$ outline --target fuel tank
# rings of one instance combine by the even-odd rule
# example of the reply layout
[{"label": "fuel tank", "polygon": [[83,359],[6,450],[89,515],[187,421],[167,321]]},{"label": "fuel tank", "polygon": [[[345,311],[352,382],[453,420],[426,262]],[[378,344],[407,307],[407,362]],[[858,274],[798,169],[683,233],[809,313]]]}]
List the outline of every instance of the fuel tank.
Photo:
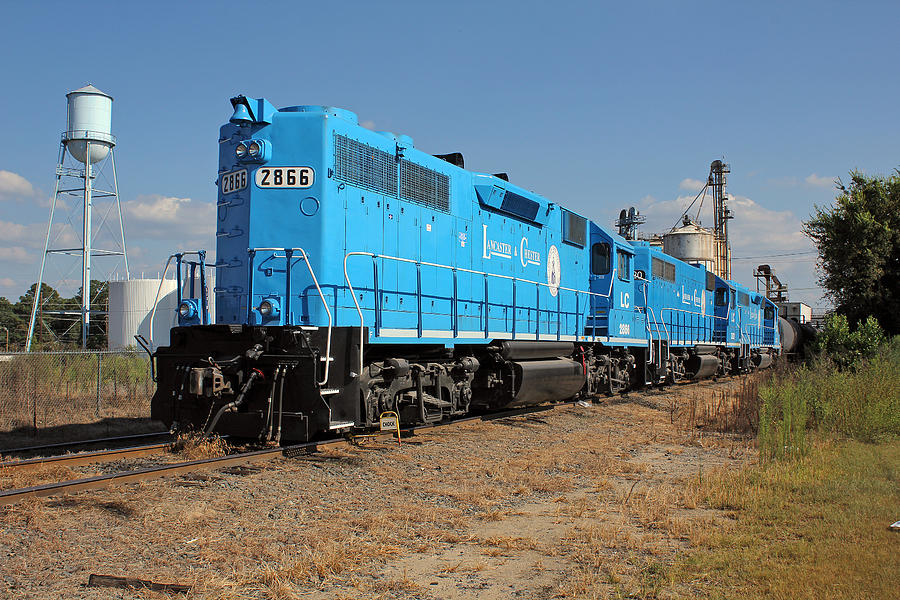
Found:
[{"label": "fuel tank", "polygon": [[585,376],[584,369],[581,363],[565,358],[525,361],[513,363],[512,368],[515,379],[515,391],[513,400],[507,406],[512,407],[525,406],[544,402],[568,399],[576,395],[585,384]]},{"label": "fuel tank", "polygon": [[767,368],[773,364],[773,356],[768,353],[763,353],[759,354],[754,354],[752,358],[754,365],[759,369],[763,369]]},{"label": "fuel tank", "polygon": [[685,365],[686,374],[693,379],[702,379],[713,375],[717,372],[720,363],[717,357],[710,355],[699,355],[695,354],[688,359]]}]

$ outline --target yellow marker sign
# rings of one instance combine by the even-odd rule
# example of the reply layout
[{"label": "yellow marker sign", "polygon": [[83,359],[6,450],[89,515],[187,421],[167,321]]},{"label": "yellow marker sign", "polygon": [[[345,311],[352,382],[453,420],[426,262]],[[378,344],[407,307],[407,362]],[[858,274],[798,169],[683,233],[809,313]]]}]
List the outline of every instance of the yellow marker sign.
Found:
[{"label": "yellow marker sign", "polygon": [[400,423],[399,416],[395,411],[386,411],[381,414],[379,418],[379,426],[381,431],[396,431],[397,435],[398,445],[401,445]]}]

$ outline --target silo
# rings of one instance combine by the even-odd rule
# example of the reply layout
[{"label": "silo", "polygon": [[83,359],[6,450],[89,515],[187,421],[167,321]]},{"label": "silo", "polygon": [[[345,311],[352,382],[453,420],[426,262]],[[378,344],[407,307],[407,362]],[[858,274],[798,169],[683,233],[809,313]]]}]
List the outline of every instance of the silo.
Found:
[{"label": "silo", "polygon": [[152,325],[152,337],[156,345],[168,345],[169,331],[176,323],[176,310],[177,306],[176,281],[172,279],[162,280],[162,288],[160,289],[161,279],[132,279],[124,281],[110,281],[109,288],[108,332],[108,348],[112,350],[136,346],[134,335],[142,335],[147,339],[151,339],[151,315],[158,290],[160,299]]},{"label": "silo", "polygon": [[[174,279],[133,279],[124,281],[111,281],[109,285],[108,334],[108,348],[112,350],[136,346],[134,335],[141,335],[148,340],[152,340],[154,348],[168,345],[170,329],[177,325],[177,285]],[[212,292],[215,277],[209,276],[207,280],[210,320],[214,319],[215,309],[215,296]],[[190,281],[186,278],[183,284],[183,297],[190,297]],[[199,276],[195,281],[195,296],[199,297],[200,289]],[[154,315],[154,303],[157,297],[159,292],[159,301]]]},{"label": "silo", "polygon": [[681,227],[675,229],[663,235],[663,251],[667,254],[686,262],[705,265],[708,270],[713,271],[715,266],[714,237],[712,232],[692,222],[688,222]]}]

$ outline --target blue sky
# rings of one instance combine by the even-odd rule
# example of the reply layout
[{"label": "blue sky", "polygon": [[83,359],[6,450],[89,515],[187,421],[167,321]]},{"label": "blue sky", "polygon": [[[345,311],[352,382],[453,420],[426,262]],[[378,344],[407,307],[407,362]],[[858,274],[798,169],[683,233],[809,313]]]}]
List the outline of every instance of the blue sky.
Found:
[{"label": "blue sky", "polygon": [[[10,3],[3,7],[5,44],[0,116],[7,143],[0,145],[0,294],[15,300],[37,276],[61,131],[65,129],[65,93],[90,82],[115,97],[113,118],[120,193],[124,204],[132,275],[157,273],[171,249],[202,246],[212,250],[218,127],[231,114],[228,98],[239,93],[268,99],[276,105],[327,104],[351,109],[373,128],[411,135],[419,148],[436,154],[462,150],[472,170],[510,173],[511,180],[608,226],[623,207],[636,206],[649,217],[645,232],[670,228],[705,178],[712,160],[724,157],[731,165],[733,256],[735,278],[753,286],[752,267],[768,261],[792,287],[792,299],[823,304],[815,286],[814,257],[799,228],[814,206],[833,201],[833,179],[853,169],[885,174],[900,166],[900,80],[896,75],[900,3],[758,2],[732,6],[724,2],[461,2],[374,2]],[[78,277],[78,267],[52,267],[45,278],[52,284]]]}]

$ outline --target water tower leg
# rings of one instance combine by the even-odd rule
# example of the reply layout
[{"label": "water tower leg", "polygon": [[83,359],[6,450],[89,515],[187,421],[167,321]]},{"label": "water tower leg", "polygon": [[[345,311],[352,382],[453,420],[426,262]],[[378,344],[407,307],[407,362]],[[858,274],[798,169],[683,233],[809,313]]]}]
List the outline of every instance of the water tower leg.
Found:
[{"label": "water tower leg", "polygon": [[124,222],[122,216],[121,204],[118,191],[115,157],[112,147],[110,150],[110,155],[113,172],[113,183],[116,202],[118,213],[122,247],[126,280],[130,280],[124,229]]},{"label": "water tower leg", "polygon": [[61,143],[57,171],[57,175],[55,189],[51,206],[46,239],[40,267],[39,276],[36,286],[26,341],[25,351],[29,352],[33,336],[37,311],[39,305],[44,271],[46,259],[49,248],[49,244],[54,214],[58,198],[60,182],[62,175],[61,169],[65,154],[65,145]]},{"label": "water tower leg", "polygon": [[90,273],[91,251],[91,194],[92,190],[91,171],[91,142],[86,141],[86,157],[84,175],[85,179],[84,196],[83,248],[82,295],[81,301],[82,323],[82,347],[86,349],[90,322]]}]

